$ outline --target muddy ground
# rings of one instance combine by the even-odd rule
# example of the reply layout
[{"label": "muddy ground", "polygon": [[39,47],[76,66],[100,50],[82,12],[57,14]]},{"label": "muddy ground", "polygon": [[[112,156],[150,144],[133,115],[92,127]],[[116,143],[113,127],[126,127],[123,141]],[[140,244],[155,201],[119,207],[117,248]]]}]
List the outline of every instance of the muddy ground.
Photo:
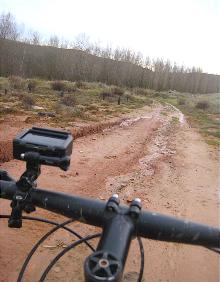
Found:
[{"label": "muddy ground", "polygon": [[[74,143],[71,166],[66,174],[57,168],[43,167],[37,186],[63,192],[106,200],[114,193],[118,193],[121,201],[127,204],[134,198],[138,197],[142,199],[143,208],[158,212],[186,218],[206,224],[219,226],[219,154],[216,148],[208,146],[203,140],[195,128],[191,128],[184,119],[183,115],[172,107],[167,105],[150,108],[143,108],[112,127],[102,130],[98,133],[79,138]],[[144,240],[145,262],[144,281],[158,282],[162,281],[177,282],[214,282],[219,281],[219,260],[217,255],[203,248],[148,240]],[[16,281],[19,270],[25,257],[32,246],[50,227],[36,222],[24,222],[24,227],[20,230],[7,229],[7,220],[0,220],[0,281]],[[55,254],[75,239],[65,231],[59,231],[44,243],[34,256],[28,268],[23,281],[39,281],[40,274]],[[70,252],[57,263],[48,276],[47,281],[83,281],[83,274],[82,270],[84,257],[89,254],[89,250],[83,245]],[[125,270],[126,281],[135,281],[136,273],[139,268],[140,260],[136,241],[131,246]],[[13,160],[1,164],[0,168],[8,170],[14,177],[18,177],[24,170],[25,164],[19,161]],[[7,132],[4,128],[4,122],[1,123],[1,137],[6,135],[11,137],[19,129],[27,126],[22,120],[17,124],[9,119],[7,123]],[[70,225],[83,235],[99,230],[77,223]],[[62,221],[62,217],[38,209],[35,215],[55,220]],[[0,213],[5,214],[9,212],[9,202],[1,199]],[[94,247],[97,241],[93,241]]]}]

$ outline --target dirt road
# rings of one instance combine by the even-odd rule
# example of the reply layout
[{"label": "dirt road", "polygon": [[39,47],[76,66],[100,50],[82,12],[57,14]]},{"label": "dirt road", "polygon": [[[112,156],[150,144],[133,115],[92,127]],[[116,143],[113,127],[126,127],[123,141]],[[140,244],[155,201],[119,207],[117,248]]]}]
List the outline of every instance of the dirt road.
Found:
[{"label": "dirt road", "polygon": [[[75,141],[70,170],[66,174],[55,168],[44,167],[38,182],[39,186],[54,190],[107,200],[112,193],[118,193],[121,201],[126,203],[135,197],[142,198],[143,208],[182,217],[212,225],[219,225],[219,156],[217,150],[210,147],[205,143],[195,129],[191,128],[185,123],[182,115],[170,106],[162,107],[162,106],[147,111],[143,109],[137,112],[133,117],[114,127],[101,133],[80,138]],[[157,282],[162,281],[177,282],[217,282],[219,278],[219,261],[217,255],[199,247],[186,246],[170,243],[155,242],[148,240],[144,240],[144,244],[146,260],[144,276],[146,281]],[[14,230],[6,228],[7,222],[0,220],[0,281],[15,281],[22,262],[33,244],[49,228],[41,224],[26,222],[22,230]],[[54,255],[74,239],[64,231],[59,231],[54,235],[42,246],[34,257],[23,281],[38,281],[39,274]],[[82,281],[82,264],[84,256],[90,253],[83,245],[61,259],[49,275],[47,281]],[[139,259],[137,251],[137,243],[134,242],[130,250],[125,271],[129,281],[135,281],[134,277],[139,268]],[[3,164],[1,168],[8,170],[13,176],[18,177],[24,169],[24,163],[14,160]],[[84,234],[95,230],[86,226],[75,223],[74,228]],[[59,216],[39,210],[37,215],[53,219],[62,220]],[[9,202],[1,199],[0,213],[7,213],[9,209]]]}]

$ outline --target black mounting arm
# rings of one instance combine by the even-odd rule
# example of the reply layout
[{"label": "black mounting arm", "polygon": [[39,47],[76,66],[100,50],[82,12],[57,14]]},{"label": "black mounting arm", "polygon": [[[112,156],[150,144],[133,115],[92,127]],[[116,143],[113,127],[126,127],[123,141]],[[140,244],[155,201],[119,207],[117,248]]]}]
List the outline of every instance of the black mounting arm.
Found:
[{"label": "black mounting arm", "polygon": [[26,161],[26,171],[22,174],[20,178],[16,183],[18,189],[17,190],[12,200],[11,205],[12,210],[11,215],[8,222],[8,226],[11,228],[21,228],[22,226],[22,211],[24,211],[28,213],[30,213],[36,210],[34,205],[33,205],[30,193],[32,189],[36,188],[36,180],[40,174],[41,170],[40,169],[40,157],[39,153],[33,152],[29,152],[21,155],[22,158]]}]

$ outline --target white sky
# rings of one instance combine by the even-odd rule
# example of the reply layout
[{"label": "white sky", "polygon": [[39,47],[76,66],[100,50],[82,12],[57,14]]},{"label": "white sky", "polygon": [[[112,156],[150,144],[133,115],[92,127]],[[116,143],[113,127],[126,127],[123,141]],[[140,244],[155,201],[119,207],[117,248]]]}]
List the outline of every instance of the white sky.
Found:
[{"label": "white sky", "polygon": [[220,0],[61,0],[0,0],[0,13],[10,11],[15,17],[18,23],[24,23],[24,27],[39,31],[45,38],[55,34],[62,38],[73,41],[76,35],[80,33],[85,33],[89,36],[91,41],[98,41],[103,45],[109,44],[113,47],[127,47],[141,52],[146,56],[153,58],[158,57],[171,60],[189,67],[194,66],[202,68],[204,72],[215,73],[220,74]]}]

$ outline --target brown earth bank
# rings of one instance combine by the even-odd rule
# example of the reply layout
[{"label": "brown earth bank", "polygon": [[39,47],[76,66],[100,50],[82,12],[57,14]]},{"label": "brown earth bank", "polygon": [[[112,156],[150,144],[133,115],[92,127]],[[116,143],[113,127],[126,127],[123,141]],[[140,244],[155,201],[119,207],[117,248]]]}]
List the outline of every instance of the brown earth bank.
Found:
[{"label": "brown earth bank", "polygon": [[[12,139],[23,129],[28,128],[31,126],[46,127],[53,127],[55,126],[48,125],[43,117],[40,122],[32,123],[30,118],[27,116],[9,116],[0,120],[1,129],[0,134],[0,163],[9,161],[13,159]],[[96,122],[85,123],[73,122],[69,123],[69,126],[63,127],[58,127],[58,129],[64,129],[70,131],[75,139],[103,131],[105,129],[121,124],[125,118],[121,118],[113,120],[102,122]]]},{"label": "brown earth bank", "polygon": [[[208,146],[197,132],[186,124],[178,111],[168,105],[164,107],[161,106],[153,109],[144,109],[133,114],[132,118],[127,119],[115,126],[99,133],[79,138],[74,143],[71,166],[69,171],[65,173],[55,168],[43,167],[38,183],[38,187],[46,187],[50,190],[60,191],[70,194],[74,194],[106,200],[114,193],[118,193],[122,202],[127,203],[136,197],[142,198],[143,208],[162,213],[183,217],[206,224],[219,226],[219,155],[216,149]],[[144,281],[167,281],[214,282],[219,281],[219,262],[218,255],[200,247],[189,246],[171,243],[160,242],[144,239],[145,259]],[[8,229],[6,220],[0,220],[0,281],[15,281],[23,261],[32,246],[50,227],[36,222],[24,222],[24,227],[19,230]],[[38,281],[41,273],[49,262],[62,248],[76,239],[65,231],[60,230],[43,243],[34,256],[28,268],[23,281]],[[64,256],[49,273],[46,281],[83,281],[83,259],[91,252],[84,246],[80,246]],[[140,260],[136,241],[134,241],[130,249],[125,269],[126,281],[134,281],[139,268]],[[1,165],[0,169],[5,169],[16,178],[24,171],[25,164],[19,161],[12,160]],[[72,227],[83,235],[97,231],[97,229],[73,222]],[[60,221],[64,219],[59,216],[39,209],[33,215]],[[1,199],[0,214],[10,213],[9,202]],[[97,241],[92,242],[95,247]]]}]

